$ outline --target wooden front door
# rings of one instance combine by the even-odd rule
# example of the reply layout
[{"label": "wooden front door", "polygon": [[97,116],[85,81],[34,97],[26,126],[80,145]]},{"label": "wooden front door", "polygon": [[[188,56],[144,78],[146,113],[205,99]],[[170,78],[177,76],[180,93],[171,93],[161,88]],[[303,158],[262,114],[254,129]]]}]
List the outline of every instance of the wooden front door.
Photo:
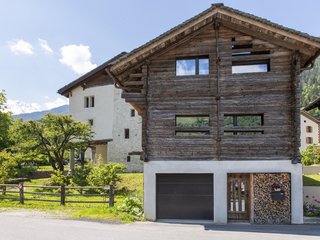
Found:
[{"label": "wooden front door", "polygon": [[234,221],[235,220],[245,221],[249,221],[250,217],[250,207],[251,209],[250,200],[250,174],[231,173],[233,174],[228,174],[228,220]]}]

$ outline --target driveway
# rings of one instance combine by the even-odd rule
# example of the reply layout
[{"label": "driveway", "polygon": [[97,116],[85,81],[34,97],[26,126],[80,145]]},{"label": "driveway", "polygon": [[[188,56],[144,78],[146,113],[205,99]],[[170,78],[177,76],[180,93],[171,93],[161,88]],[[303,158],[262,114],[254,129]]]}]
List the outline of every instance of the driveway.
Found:
[{"label": "driveway", "polygon": [[297,240],[320,239],[320,225],[309,224],[305,225],[284,225],[280,226],[270,225],[257,225],[237,224],[221,225],[184,224],[162,223],[144,222],[129,224],[115,224],[61,219],[48,215],[31,212],[12,211],[0,213],[0,239],[5,240],[100,240],[172,240],[180,239],[187,240],[194,240],[198,239],[205,240],[231,240],[235,239],[246,240]]}]

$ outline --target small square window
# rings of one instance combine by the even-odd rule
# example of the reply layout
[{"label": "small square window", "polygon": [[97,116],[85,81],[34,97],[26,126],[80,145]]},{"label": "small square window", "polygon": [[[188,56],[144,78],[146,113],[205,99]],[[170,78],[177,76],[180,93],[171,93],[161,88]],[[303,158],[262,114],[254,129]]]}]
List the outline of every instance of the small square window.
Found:
[{"label": "small square window", "polygon": [[183,76],[202,75],[208,75],[209,73],[209,57],[207,56],[201,56],[203,57],[198,57],[181,59],[177,59],[176,62],[176,76]]},{"label": "small square window", "polygon": [[308,133],[312,133],[312,126],[306,126],[306,132]]},{"label": "small square window", "polygon": [[132,108],[130,112],[132,118],[133,117],[135,116],[135,110],[133,109]]},{"label": "small square window", "polygon": [[124,131],[125,139],[129,139],[130,135],[129,134],[129,129],[125,128],[127,129],[124,129]]},{"label": "small square window", "polygon": [[88,122],[90,126],[93,126],[94,122],[94,120],[93,119],[89,119]]},{"label": "small square window", "polygon": [[131,162],[131,156],[127,156],[127,162]]},{"label": "small square window", "polygon": [[312,144],[313,142],[313,138],[311,137],[306,137],[306,143],[308,144]]}]

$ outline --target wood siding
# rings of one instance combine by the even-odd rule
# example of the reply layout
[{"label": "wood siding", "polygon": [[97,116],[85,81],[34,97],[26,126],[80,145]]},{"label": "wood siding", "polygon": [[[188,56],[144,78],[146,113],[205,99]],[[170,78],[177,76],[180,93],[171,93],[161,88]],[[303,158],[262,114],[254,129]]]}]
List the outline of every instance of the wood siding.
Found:
[{"label": "wood siding", "polygon": [[[286,160],[294,158],[294,148],[298,145],[295,135],[297,105],[294,99],[297,95],[297,74],[299,70],[293,67],[293,52],[284,48],[221,26],[210,25],[188,40],[165,51],[149,59],[144,68],[148,68],[142,78],[147,80],[141,90],[124,92],[123,97],[141,110],[140,114],[143,116],[143,147],[146,160],[267,160]],[[263,126],[258,127],[264,134],[249,136],[238,135],[230,136],[224,135],[224,114],[264,114]],[[203,136],[175,136],[176,127],[175,120],[175,115],[209,115],[210,119],[209,135]],[[185,76],[176,76],[175,69],[176,59],[180,57],[203,56],[209,56],[209,75]],[[232,61],[241,61],[260,60],[263,59],[270,59],[270,71],[265,73],[252,73],[232,74]],[[244,55],[232,56],[232,44],[240,45],[249,43],[254,46],[249,49],[242,49],[237,51],[250,51],[254,52],[269,51],[271,54]],[[141,86],[141,79],[137,79],[137,90],[139,83]],[[143,70],[134,70],[138,72]]]}]

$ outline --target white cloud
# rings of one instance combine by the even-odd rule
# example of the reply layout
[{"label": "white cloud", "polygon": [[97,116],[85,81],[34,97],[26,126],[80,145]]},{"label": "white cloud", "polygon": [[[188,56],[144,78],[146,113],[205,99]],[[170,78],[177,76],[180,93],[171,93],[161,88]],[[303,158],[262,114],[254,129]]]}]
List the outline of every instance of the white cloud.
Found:
[{"label": "white cloud", "polygon": [[7,111],[9,111],[13,113],[14,114],[28,113],[33,112],[47,110],[58,107],[63,105],[68,104],[68,100],[64,98],[58,98],[55,100],[50,102],[50,101],[41,104],[39,103],[30,103],[24,102],[17,100],[12,100],[8,99],[7,102]]},{"label": "white cloud", "polygon": [[90,46],[80,45],[67,45],[60,48],[61,57],[59,60],[61,63],[69,67],[75,72],[79,74],[83,74],[97,67],[97,65],[92,63],[91,60],[91,53],[89,47]]},{"label": "white cloud", "polygon": [[40,46],[44,51],[46,54],[52,54],[53,52],[52,48],[49,46],[47,40],[42,39],[38,38],[38,41]]},{"label": "white cloud", "polygon": [[10,49],[14,54],[19,55],[23,54],[26,55],[33,55],[33,48],[31,44],[30,43],[25,41],[21,39],[15,39],[13,40],[8,42],[8,45]]}]

